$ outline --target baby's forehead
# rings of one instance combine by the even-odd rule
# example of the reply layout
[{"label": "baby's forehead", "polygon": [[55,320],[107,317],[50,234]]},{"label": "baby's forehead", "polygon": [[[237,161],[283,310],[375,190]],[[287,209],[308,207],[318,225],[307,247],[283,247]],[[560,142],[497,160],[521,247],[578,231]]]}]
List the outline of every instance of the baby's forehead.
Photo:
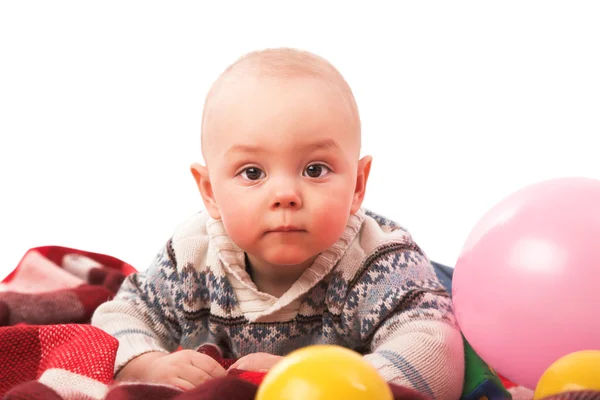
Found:
[{"label": "baby's forehead", "polygon": [[341,97],[356,110],[356,104],[351,89],[339,72],[324,60],[316,58],[278,58],[258,55],[254,58],[243,59],[226,70],[213,85],[205,103],[205,113],[209,113],[217,107],[234,99],[242,94],[240,89],[251,87],[255,93],[271,87],[275,84],[283,89],[299,81],[308,82],[323,82],[343,95]]},{"label": "baby's forehead", "polygon": [[271,49],[248,54],[237,61],[225,70],[213,85],[206,99],[203,115],[202,130],[202,136],[203,150],[206,135],[215,138],[211,131],[216,127],[214,122],[219,121],[218,125],[230,118],[237,118],[232,113],[232,104],[241,101],[252,101],[252,97],[247,94],[259,93],[270,88],[275,84],[282,92],[286,90],[287,84],[292,84],[299,81],[316,81],[323,82],[340,94],[338,98],[350,111],[352,120],[355,120],[358,131],[360,132],[360,121],[355,100],[351,90],[344,78],[334,66],[324,59],[311,53],[293,49]]},{"label": "baby's forehead", "polygon": [[315,54],[301,50],[286,48],[279,48],[252,52],[245,55],[229,66],[218,78],[211,87],[205,102],[205,111],[211,107],[216,99],[226,96],[230,92],[235,93],[236,88],[243,82],[252,81],[258,89],[262,85],[266,85],[275,80],[282,84],[299,79],[310,79],[323,81],[335,86],[341,91],[358,116],[356,104],[351,88],[342,75],[329,61]]}]

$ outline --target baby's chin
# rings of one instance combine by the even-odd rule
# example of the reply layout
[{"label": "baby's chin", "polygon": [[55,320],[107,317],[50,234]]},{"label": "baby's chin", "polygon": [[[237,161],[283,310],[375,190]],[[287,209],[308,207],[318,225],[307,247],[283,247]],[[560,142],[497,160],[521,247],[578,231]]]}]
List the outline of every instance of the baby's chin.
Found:
[{"label": "baby's chin", "polygon": [[312,263],[318,254],[310,250],[293,246],[278,246],[278,249],[271,249],[262,255],[263,260],[272,265],[285,266],[295,266],[307,263],[313,264]]}]

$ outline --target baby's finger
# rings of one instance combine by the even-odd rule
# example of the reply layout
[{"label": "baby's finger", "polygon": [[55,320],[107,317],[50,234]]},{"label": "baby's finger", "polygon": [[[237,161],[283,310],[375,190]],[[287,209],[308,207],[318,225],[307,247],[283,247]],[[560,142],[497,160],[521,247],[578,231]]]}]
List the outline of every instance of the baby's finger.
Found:
[{"label": "baby's finger", "polygon": [[168,384],[175,386],[185,391],[188,391],[193,389],[197,386],[186,380],[179,377],[176,377],[171,380]]},{"label": "baby's finger", "polygon": [[193,365],[189,364],[181,367],[180,372],[179,370],[178,378],[185,380],[191,384],[195,387],[199,386],[211,378],[209,374],[202,369],[198,368]]},{"label": "baby's finger", "polygon": [[241,358],[231,365],[229,366],[228,370],[233,370],[237,369],[241,370],[245,370],[244,366],[248,364],[244,358]]},{"label": "baby's finger", "polygon": [[214,378],[223,377],[227,375],[226,370],[215,360],[211,357],[207,355],[199,353],[194,353],[191,358],[192,365],[197,368],[207,373],[210,377]]},{"label": "baby's finger", "polygon": [[229,369],[238,369],[246,371],[253,371],[264,372],[270,370],[277,362],[281,360],[281,357],[265,353],[254,353],[245,356],[236,361]]},{"label": "baby's finger", "polygon": [[236,369],[240,369],[239,367],[241,362],[243,359],[243,357],[237,360],[232,364],[228,367],[228,370]]}]

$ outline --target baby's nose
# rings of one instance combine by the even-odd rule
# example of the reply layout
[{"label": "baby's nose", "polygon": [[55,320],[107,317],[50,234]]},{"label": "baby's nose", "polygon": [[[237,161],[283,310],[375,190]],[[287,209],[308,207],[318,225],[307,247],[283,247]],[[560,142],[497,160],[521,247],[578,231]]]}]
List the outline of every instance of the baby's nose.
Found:
[{"label": "baby's nose", "polygon": [[297,209],[302,206],[302,201],[300,196],[297,191],[293,190],[287,190],[281,191],[275,194],[272,204],[272,208],[288,208]]}]

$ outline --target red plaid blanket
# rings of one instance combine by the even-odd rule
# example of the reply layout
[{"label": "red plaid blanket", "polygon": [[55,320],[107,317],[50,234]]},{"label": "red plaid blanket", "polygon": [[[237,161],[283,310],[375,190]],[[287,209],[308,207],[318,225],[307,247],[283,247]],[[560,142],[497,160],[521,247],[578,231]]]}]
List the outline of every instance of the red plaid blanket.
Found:
[{"label": "red plaid blanket", "polygon": [[[131,265],[111,256],[58,246],[36,247],[27,252],[12,273],[0,283],[0,398],[5,399],[47,399],[51,400],[92,399],[112,400],[195,399],[215,400],[220,399],[242,400],[254,398],[265,373],[232,370],[227,377],[212,380],[191,391],[185,392],[173,387],[138,383],[118,384],[112,381],[114,364],[118,343],[114,338],[89,324],[92,314],[100,304],[113,298],[125,277],[136,271]],[[547,400],[600,400],[600,392],[573,392],[568,394],[555,396]],[[425,399],[421,394],[396,385],[390,385],[395,399]],[[533,392],[503,380],[514,400],[531,399]],[[227,369],[235,360],[223,359],[211,345],[197,350],[212,356]]]},{"label": "red plaid blanket", "polygon": [[[113,369],[118,343],[115,338],[88,324],[93,312],[102,303],[113,298],[125,276],[136,271],[132,266],[110,256],[57,246],[35,248],[28,251],[15,269],[0,285],[0,396],[4,399],[104,399],[108,400],[197,399],[215,400],[224,398],[234,400],[253,399],[265,373],[232,370],[227,377],[209,381],[191,391],[185,392],[173,387],[138,383],[113,383]],[[390,385],[396,399],[425,399],[422,395],[406,388]],[[211,345],[198,350],[213,357],[226,368],[236,360],[224,360]]]}]

